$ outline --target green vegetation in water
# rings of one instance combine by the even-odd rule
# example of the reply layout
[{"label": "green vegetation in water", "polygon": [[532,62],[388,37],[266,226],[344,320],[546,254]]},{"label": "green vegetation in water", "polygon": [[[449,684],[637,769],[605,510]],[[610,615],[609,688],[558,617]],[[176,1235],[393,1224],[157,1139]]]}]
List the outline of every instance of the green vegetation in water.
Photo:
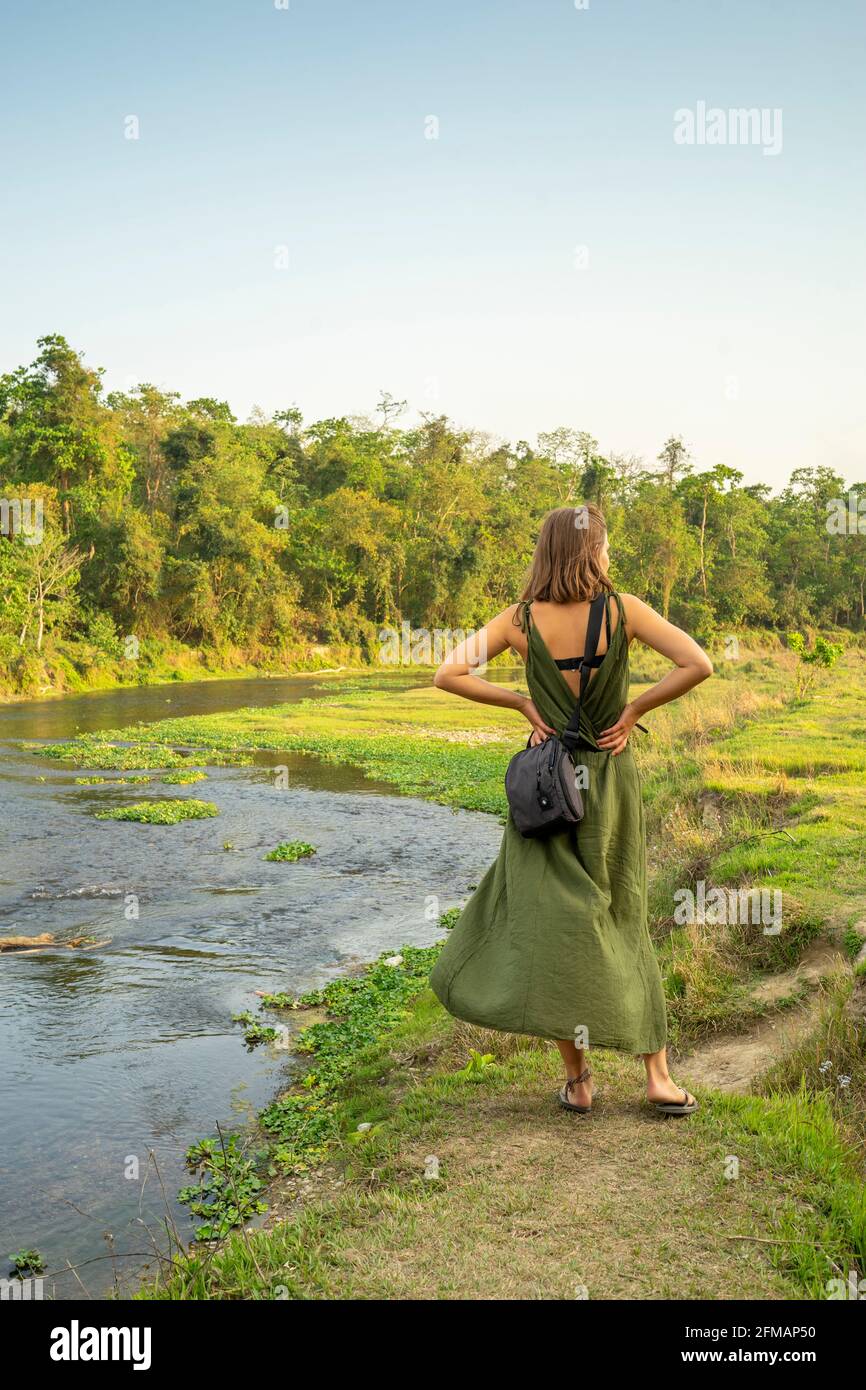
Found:
[{"label": "green vegetation in water", "polygon": [[310,857],[316,853],[316,848],[312,845],[302,841],[292,841],[281,843],[263,857],[268,861],[275,862],[295,862],[303,858]]},{"label": "green vegetation in water", "polygon": [[[85,736],[62,743],[48,744],[23,743],[23,748],[37,755],[59,761],[68,761],[79,767],[103,770],[135,770],[188,769],[191,754],[162,743],[129,741],[125,742],[112,742],[106,737]],[[231,748],[196,749],[195,762],[218,766],[249,766],[254,760],[249,752]],[[130,734],[141,733],[141,729],[129,730]]]},{"label": "green vegetation in water", "polygon": [[79,767],[108,770],[149,769],[183,767],[189,759],[171,748],[152,743],[116,745],[88,736],[62,743],[38,745],[30,743],[24,744],[25,748],[39,756],[60,761],[68,761]]},{"label": "green vegetation in water", "polygon": [[104,820],[131,821],[157,825],[173,825],[185,820],[213,817],[219,814],[218,809],[214,803],[191,798],[185,799],[140,802],[129,806],[96,813],[96,819]]},{"label": "green vegetation in water", "polygon": [[248,1010],[232,1016],[234,1022],[245,1024],[244,1038],[249,1050],[265,1042],[273,1041],[279,1037],[279,1030],[265,1025]]},{"label": "green vegetation in water", "polygon": [[[342,1083],[356,1065],[358,1049],[383,1042],[410,1014],[412,1002],[427,987],[427,978],[440,948],[419,949],[408,945],[396,954],[384,955],[359,976],[342,978],[298,998],[283,994],[264,996],[261,1007],[267,1009],[325,1008],[331,1017],[328,1022],[311,1025],[298,1036],[298,1051],[314,1058],[314,1069],[307,1073],[298,1091],[277,1099],[260,1117],[272,1142],[265,1148],[256,1148],[235,1134],[226,1140],[207,1138],[192,1146],[187,1155],[188,1166],[200,1170],[199,1186],[182,1188],[178,1199],[205,1222],[196,1232],[195,1240],[213,1240],[267,1207],[260,1198],[267,1180],[279,1173],[304,1171],[322,1158],[339,1135],[338,1110]],[[255,1043],[278,1037],[278,1030],[264,1026],[249,1011],[235,1016]]]},{"label": "green vegetation in water", "polygon": [[232,1228],[267,1210],[266,1204],[260,1197],[266,1182],[259,1172],[263,1156],[248,1153],[240,1135],[232,1134],[224,1138],[202,1140],[191,1147],[186,1154],[187,1167],[198,1173],[198,1184],[183,1186],[178,1195],[179,1201],[188,1207],[193,1216],[201,1219],[203,1224],[196,1229],[195,1239],[201,1242],[215,1240],[225,1236]]},{"label": "green vegetation in water", "polygon": [[102,785],[110,786],[140,784],[148,784],[153,780],[149,775],[144,774],[125,777],[114,778],[94,777],[78,777],[74,779],[75,785],[83,785],[87,786]]},{"label": "green vegetation in water", "polygon": [[162,783],[168,785],[190,785],[207,779],[207,774],[203,771],[199,769],[191,769],[189,770],[180,770],[167,773],[159,778]]},{"label": "green vegetation in water", "polygon": [[461,908],[457,907],[451,907],[441,914],[439,921],[439,925],[446,930],[451,931],[456,925],[461,914]]},{"label": "green vegetation in water", "polygon": [[44,1272],[46,1267],[44,1258],[37,1249],[23,1249],[9,1255],[13,1274],[22,1280],[29,1275],[38,1276]]},{"label": "green vegetation in water", "polygon": [[339,1103],[342,1086],[355,1066],[361,1049],[381,1041],[408,1016],[413,999],[426,989],[429,974],[441,946],[427,948],[404,946],[399,952],[384,954],[358,976],[342,977],[296,999],[283,995],[264,996],[262,1008],[326,1008],[329,1019],[306,1027],[296,1039],[296,1050],[313,1058],[313,1066],[304,1078],[302,1093],[282,1096],[264,1111],[260,1121],[274,1140],[273,1160],[281,1171],[299,1172],[320,1161],[339,1135]]}]

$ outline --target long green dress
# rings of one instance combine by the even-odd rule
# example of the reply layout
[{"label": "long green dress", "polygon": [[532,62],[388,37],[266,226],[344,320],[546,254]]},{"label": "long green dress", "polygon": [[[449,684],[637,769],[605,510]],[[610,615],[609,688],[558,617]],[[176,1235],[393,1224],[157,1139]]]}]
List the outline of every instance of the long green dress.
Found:
[{"label": "long green dress", "polygon": [[[647,925],[645,828],[639,775],[630,746],[614,757],[596,747],[597,734],[615,723],[627,702],[629,681],[628,645],[622,601],[615,594],[620,616],[606,656],[585,689],[581,713],[581,736],[591,747],[580,747],[575,760],[588,768],[588,785],[584,792],[585,816],[578,826],[545,839],[522,837],[509,814],[499,854],[465,907],[432,972],[431,986],[447,1010],[458,1018],[493,1029],[554,1039],[568,1039],[636,1054],[656,1052],[666,1044],[666,1009],[661,977]],[[561,734],[577,701],[530,618],[527,605],[520,605],[520,619],[528,640],[526,672],[530,694],[543,720]]]}]

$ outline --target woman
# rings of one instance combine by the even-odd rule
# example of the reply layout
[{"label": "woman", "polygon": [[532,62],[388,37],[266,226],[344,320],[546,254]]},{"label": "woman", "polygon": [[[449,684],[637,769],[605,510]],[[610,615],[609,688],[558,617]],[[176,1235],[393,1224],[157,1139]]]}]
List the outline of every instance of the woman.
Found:
[{"label": "woman", "polygon": [[[518,710],[530,722],[532,746],[562,732],[573,713],[579,689],[578,654],[583,653],[591,599],[604,592],[605,620],[598,642],[596,663],[585,683],[576,764],[585,768],[584,819],[574,828],[545,838],[523,838],[509,815],[499,855],[466,905],[434,968],[430,983],[441,1001],[453,1015],[481,1026],[556,1040],[565,1068],[565,1081],[558,1098],[564,1108],[587,1115],[594,1094],[584,1051],[590,1044],[642,1054],[646,1067],[648,1100],[662,1113],[688,1116],[698,1108],[694,1097],[671,1081],[666,1060],[666,1011],[662,981],[647,926],[645,831],[639,776],[628,739],[642,715],[681,696],[712,674],[711,660],[693,640],[635,596],[615,593],[608,578],[609,550],[604,518],[595,506],[555,509],[543,523],[523,599],[494,618],[481,632],[456,648],[436,672],[435,686],[474,701]],[[673,669],[653,687],[629,701],[629,644],[637,638],[673,662]],[[529,698],[482,680],[472,669],[509,648],[525,660]]]}]

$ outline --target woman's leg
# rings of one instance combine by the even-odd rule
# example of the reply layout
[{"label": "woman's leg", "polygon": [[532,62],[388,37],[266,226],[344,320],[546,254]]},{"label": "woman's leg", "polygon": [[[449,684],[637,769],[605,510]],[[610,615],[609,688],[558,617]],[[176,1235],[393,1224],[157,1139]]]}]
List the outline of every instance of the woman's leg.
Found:
[{"label": "woman's leg", "polygon": [[[586,1067],[585,1049],[576,1047],[572,1040],[556,1040],[565,1067],[567,1080],[571,1081],[581,1075]],[[568,1093],[568,1099],[576,1106],[590,1106],[592,1101],[592,1080],[588,1080],[579,1084],[572,1085]]]},{"label": "woman's leg", "polygon": [[[684,1088],[675,1084],[671,1078],[668,1069],[666,1049],[663,1048],[656,1053],[643,1055],[647,1074],[647,1098],[651,1101],[670,1101],[677,1102],[682,1100]],[[689,1094],[688,1104],[694,1103],[694,1097]]]}]

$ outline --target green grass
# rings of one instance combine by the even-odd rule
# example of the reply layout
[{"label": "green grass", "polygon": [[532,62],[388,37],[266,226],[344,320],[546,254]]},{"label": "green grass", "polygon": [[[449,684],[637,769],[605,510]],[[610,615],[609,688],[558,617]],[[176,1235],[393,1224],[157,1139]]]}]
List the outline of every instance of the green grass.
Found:
[{"label": "green grass", "polygon": [[[840,1130],[829,1098],[810,1093],[804,1081],[794,1094],[771,1094],[765,1097],[715,1096],[700,1118],[701,1136],[739,1160],[740,1174],[736,1181],[754,1181],[757,1175],[772,1174],[779,1190],[772,1231],[767,1237],[769,1255],[776,1267],[789,1277],[807,1299],[827,1299],[830,1281],[841,1271],[845,1279],[853,1266],[866,1272],[866,1188],[860,1161]],[[731,1181],[722,1175],[720,1183]]]}]

